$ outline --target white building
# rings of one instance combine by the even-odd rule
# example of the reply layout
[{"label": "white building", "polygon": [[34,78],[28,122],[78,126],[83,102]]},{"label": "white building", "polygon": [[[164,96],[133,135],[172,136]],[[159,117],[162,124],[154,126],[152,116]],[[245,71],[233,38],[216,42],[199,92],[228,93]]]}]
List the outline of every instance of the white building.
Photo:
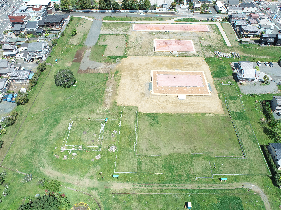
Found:
[{"label": "white building", "polygon": [[227,13],[227,10],[225,6],[221,1],[217,1],[215,7],[216,11],[219,12],[223,13]]}]

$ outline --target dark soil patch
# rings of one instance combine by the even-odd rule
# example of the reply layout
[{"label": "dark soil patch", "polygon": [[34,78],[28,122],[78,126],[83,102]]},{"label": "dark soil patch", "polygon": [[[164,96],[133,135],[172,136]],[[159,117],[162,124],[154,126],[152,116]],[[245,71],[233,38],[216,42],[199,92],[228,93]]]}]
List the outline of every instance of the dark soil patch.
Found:
[{"label": "dark soil patch", "polygon": [[78,62],[79,64],[82,60],[84,55],[84,53],[86,49],[84,46],[82,49],[78,50],[77,51],[73,60],[73,62]]}]

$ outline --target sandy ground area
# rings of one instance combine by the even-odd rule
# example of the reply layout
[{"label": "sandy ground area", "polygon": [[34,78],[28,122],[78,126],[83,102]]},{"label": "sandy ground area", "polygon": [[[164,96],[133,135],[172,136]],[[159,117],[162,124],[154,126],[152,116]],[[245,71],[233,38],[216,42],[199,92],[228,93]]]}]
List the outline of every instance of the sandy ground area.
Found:
[{"label": "sandy ground area", "polygon": [[[121,80],[118,89],[116,99],[118,105],[127,106],[137,106],[140,112],[149,113],[207,113],[224,114],[220,99],[219,98],[208,66],[204,59],[200,57],[156,57],[137,56],[124,59],[115,68],[121,72]],[[151,70],[171,70],[194,71],[203,71],[206,77],[207,82],[210,83],[211,89],[211,96],[187,96],[186,100],[179,100],[177,96],[163,95],[153,95],[149,90],[149,84],[151,81]]]}]

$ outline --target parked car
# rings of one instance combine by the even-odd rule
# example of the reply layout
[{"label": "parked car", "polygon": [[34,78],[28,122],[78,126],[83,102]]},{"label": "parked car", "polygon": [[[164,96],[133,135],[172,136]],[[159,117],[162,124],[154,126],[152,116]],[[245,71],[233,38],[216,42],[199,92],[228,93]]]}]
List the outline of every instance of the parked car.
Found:
[{"label": "parked car", "polygon": [[270,64],[268,62],[264,62],[265,66],[268,66]]},{"label": "parked car", "polygon": [[273,63],[271,62],[269,62],[269,66],[272,67],[273,67]]},{"label": "parked car", "polygon": [[257,65],[260,66],[261,64],[261,62],[259,61],[257,61]]}]

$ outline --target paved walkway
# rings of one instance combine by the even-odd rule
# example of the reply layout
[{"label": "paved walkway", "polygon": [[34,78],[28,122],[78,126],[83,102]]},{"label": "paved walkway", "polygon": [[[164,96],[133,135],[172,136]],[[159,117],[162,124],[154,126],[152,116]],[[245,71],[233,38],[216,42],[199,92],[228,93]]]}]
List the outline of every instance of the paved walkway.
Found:
[{"label": "paved walkway", "polygon": [[157,23],[168,23],[185,24],[189,24],[212,25],[216,24],[227,46],[231,47],[231,44],[229,40],[220,23],[221,22],[175,22],[175,20],[179,19],[183,19],[181,18],[175,18],[175,19],[163,21],[109,21],[103,20],[103,22],[120,22],[137,23],[146,23],[150,24]]},{"label": "paved walkway", "polygon": [[[99,37],[100,31],[102,24],[102,19],[98,19],[94,18],[96,19],[89,18],[89,19],[92,19],[91,21],[93,21],[92,25],[89,32],[86,40],[85,43],[86,46],[90,47],[94,46],[97,42]],[[88,19],[88,18],[84,17],[84,18]]]}]

